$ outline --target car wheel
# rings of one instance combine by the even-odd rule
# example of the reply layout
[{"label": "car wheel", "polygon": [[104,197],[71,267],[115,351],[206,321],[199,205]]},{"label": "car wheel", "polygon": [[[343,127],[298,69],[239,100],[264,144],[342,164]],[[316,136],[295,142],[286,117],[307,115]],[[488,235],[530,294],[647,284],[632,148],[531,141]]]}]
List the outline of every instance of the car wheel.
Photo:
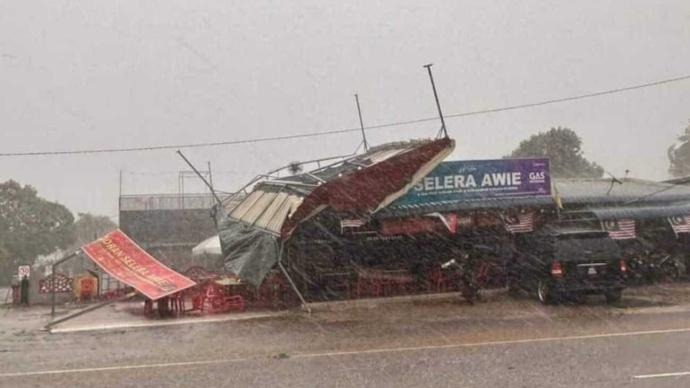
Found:
[{"label": "car wheel", "polygon": [[606,300],[607,304],[619,304],[622,298],[622,289],[610,289],[612,290],[608,290],[604,293]]},{"label": "car wheel", "polygon": [[547,282],[543,280],[539,280],[537,286],[537,296],[539,300],[542,304],[550,304],[554,303],[554,298],[553,291],[551,285]]}]

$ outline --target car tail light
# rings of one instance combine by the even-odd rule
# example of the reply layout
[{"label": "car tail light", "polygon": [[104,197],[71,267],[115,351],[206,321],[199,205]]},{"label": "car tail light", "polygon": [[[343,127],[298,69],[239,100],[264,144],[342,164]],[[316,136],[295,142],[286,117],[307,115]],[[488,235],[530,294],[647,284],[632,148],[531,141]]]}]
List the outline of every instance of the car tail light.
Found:
[{"label": "car tail light", "polygon": [[621,259],[620,262],[620,270],[622,273],[626,273],[628,270],[627,264],[625,260]]},{"label": "car tail light", "polygon": [[551,265],[551,275],[554,277],[562,277],[563,275],[563,270],[560,262],[558,261],[553,261]]}]

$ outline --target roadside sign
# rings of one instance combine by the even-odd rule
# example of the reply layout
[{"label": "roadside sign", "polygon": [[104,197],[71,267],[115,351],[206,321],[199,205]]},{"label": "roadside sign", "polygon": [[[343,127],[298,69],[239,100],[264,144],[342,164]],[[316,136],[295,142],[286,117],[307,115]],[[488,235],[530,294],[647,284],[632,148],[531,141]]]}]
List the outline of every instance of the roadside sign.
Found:
[{"label": "roadside sign", "polygon": [[418,205],[431,202],[476,200],[496,198],[534,196],[551,196],[551,186],[549,160],[545,158],[529,159],[472,160],[468,161],[450,161],[441,163],[406,194],[393,203],[393,206],[400,205]]},{"label": "roadside sign", "polygon": [[18,277],[20,280],[24,278],[25,275],[27,278],[30,277],[30,273],[31,267],[28,265],[20,265],[22,266],[18,266],[18,272],[17,270]]},{"label": "roadside sign", "polygon": [[140,247],[124,233],[118,229],[82,247],[82,251],[96,264],[106,272],[118,280],[131,286],[153,301],[196,285],[194,281],[172,270],[160,262]]}]

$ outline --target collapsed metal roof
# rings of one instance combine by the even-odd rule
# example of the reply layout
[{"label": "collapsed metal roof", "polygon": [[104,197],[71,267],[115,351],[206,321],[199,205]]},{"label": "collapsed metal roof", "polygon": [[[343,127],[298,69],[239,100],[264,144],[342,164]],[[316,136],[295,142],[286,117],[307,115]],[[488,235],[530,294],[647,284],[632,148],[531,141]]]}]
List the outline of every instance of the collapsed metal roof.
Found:
[{"label": "collapsed metal roof", "polygon": [[454,144],[449,138],[438,140],[419,140],[391,143],[371,148],[368,152],[346,158],[316,169],[286,177],[262,181],[256,184],[253,191],[241,202],[231,207],[226,207],[226,211],[230,218],[276,235],[287,237],[298,223],[323,210],[324,206],[329,206],[337,210],[358,213],[373,213],[383,208],[410,188],[420,179],[428,173],[452,151]]},{"label": "collapsed metal roof", "polygon": [[454,141],[448,138],[433,140],[421,140],[387,144],[372,148],[366,153],[355,155],[309,171],[282,178],[271,177],[262,181],[253,181],[253,190],[235,206],[228,206],[216,214],[220,238],[227,269],[257,287],[271,269],[279,262],[282,250],[281,244],[290,237],[299,224],[306,221],[327,208],[361,217],[368,217],[382,209],[407,192],[451,153],[454,147]]}]

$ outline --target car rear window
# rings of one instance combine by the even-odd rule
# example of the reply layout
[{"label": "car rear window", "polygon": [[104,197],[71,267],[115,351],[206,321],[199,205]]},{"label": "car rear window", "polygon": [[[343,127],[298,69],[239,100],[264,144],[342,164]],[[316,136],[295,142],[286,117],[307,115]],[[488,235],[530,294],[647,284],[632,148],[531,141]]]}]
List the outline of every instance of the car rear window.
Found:
[{"label": "car rear window", "polygon": [[575,261],[598,260],[605,260],[607,261],[621,259],[621,254],[620,249],[615,242],[607,238],[594,237],[596,238],[574,238],[560,239],[555,242],[554,254],[556,259],[560,261]]}]

